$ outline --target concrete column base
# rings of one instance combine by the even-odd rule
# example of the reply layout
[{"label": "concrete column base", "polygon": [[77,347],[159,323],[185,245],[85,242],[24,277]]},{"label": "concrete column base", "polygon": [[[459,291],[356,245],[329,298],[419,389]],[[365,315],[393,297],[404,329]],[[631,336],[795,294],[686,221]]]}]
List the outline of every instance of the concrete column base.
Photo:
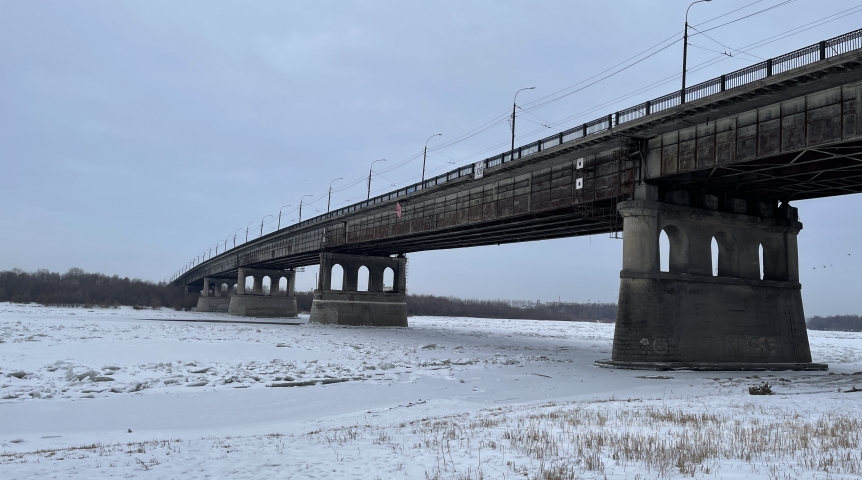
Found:
[{"label": "concrete column base", "polygon": [[235,295],[230,298],[230,304],[228,310],[228,314],[236,316],[264,318],[283,317],[297,317],[297,306],[295,297],[252,295],[247,294],[245,295]]},{"label": "concrete column base", "polygon": [[795,282],[752,280],[656,272],[646,273],[623,271],[621,275],[618,316],[615,328],[612,361],[621,368],[639,368],[631,365],[638,363],[645,364],[644,368],[656,369],[645,365],[668,364],[727,364],[727,370],[736,370],[739,364],[809,364],[816,370],[826,368],[812,363],[803,311],[800,284]]},{"label": "concrete column base", "polygon": [[231,302],[231,297],[207,297],[201,296],[198,301],[196,309],[197,312],[210,312],[227,313]]},{"label": "concrete column base", "polygon": [[407,317],[406,296],[402,293],[366,292],[321,291],[315,290],[309,322],[316,323],[361,326],[391,326],[408,327]]},{"label": "concrete column base", "polygon": [[[797,236],[802,228],[795,208],[782,204],[783,213],[774,216],[769,208],[755,209],[765,216],[743,214],[745,201],[730,198],[721,212],[715,196],[703,195],[699,200],[704,208],[691,208],[687,191],[678,190],[664,193],[668,203],[642,200],[620,202],[617,208],[623,219],[624,241],[617,316],[611,360],[599,365],[620,368],[664,369],[687,368],[706,370],[792,369],[823,370],[827,365],[811,363],[798,271],[798,253]],[[667,272],[660,271],[661,259],[659,240],[662,231],[666,234],[668,243]]]},{"label": "concrete column base", "polygon": [[596,366],[607,368],[613,368],[639,370],[662,371],[684,370],[699,371],[827,371],[829,365],[820,363],[738,363],[734,362],[722,363],[692,362],[626,362],[607,359],[595,361]]}]

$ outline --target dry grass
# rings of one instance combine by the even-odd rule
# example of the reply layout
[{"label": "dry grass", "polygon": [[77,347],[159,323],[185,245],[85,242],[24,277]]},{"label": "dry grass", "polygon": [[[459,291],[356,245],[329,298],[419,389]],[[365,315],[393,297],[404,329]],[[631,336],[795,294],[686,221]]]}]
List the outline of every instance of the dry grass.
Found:
[{"label": "dry grass", "polygon": [[862,475],[862,420],[840,412],[828,412],[820,415],[745,404],[716,413],[704,408],[687,409],[645,404],[636,401],[579,403],[559,406],[552,404],[526,408],[501,408],[481,412],[407,422],[388,428],[357,425],[307,433],[310,440],[341,447],[365,440],[392,448],[394,454],[407,454],[408,459],[428,455],[435,459],[436,466],[425,472],[426,478],[436,480],[469,480],[504,478],[503,473],[536,480],[559,480],[602,477],[614,471],[638,472],[651,478],[719,476],[722,467],[747,468],[753,473],[770,478],[794,478],[810,472],[820,472],[827,475]]},{"label": "dry grass", "polygon": [[625,475],[629,478],[722,477],[731,472],[773,479],[862,475],[862,422],[853,408],[846,411],[788,410],[780,405],[766,406],[750,402],[712,407],[689,403],[668,406],[656,401],[604,401],[501,407],[462,414],[417,419],[388,426],[361,424],[320,429],[301,434],[271,434],[252,437],[208,436],[191,444],[173,440],[87,445],[71,448],[0,454],[0,464],[49,459],[53,461],[100,457],[141,470],[157,469],[169,460],[181,461],[180,447],[204,451],[210,460],[224,460],[266,452],[293,457],[291,450],[304,443],[303,452],[314,452],[318,444],[331,453],[325,461],[340,464],[366,462],[369,454],[386,460],[391,477],[423,475],[432,480],[481,480],[516,478],[535,480],[567,480]]},{"label": "dry grass", "polygon": [[749,387],[749,395],[772,395],[772,391],[771,387],[768,382],[764,382],[764,383],[758,386],[753,386]]},{"label": "dry grass", "polygon": [[[124,454],[131,458],[125,465],[130,465],[134,461],[141,469],[148,470],[154,466],[159,465],[160,461],[156,458],[152,457],[145,461],[138,456],[148,454],[148,449],[158,449],[160,454],[181,454],[180,439],[168,439],[166,440],[154,440],[139,442],[115,443],[106,444],[98,443],[52,449],[39,449],[28,452],[0,452],[0,465],[12,463],[24,463],[35,460],[38,464],[39,458],[53,461],[74,460],[80,460],[93,457],[113,457],[117,454]],[[116,467],[116,463],[109,463],[109,467]]]}]

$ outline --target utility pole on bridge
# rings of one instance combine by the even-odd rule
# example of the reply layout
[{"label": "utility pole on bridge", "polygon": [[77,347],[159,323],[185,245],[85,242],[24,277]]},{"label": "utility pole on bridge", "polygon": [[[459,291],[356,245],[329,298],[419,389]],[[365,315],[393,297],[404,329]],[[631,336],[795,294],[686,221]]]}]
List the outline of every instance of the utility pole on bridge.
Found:
[{"label": "utility pole on bridge", "polygon": [[284,208],[291,206],[292,205],[284,205],[286,206],[282,206],[279,212],[277,230],[280,230],[280,221],[282,214],[283,207]]},{"label": "utility pole on bridge", "polygon": [[689,10],[694,4],[704,2],[708,2],[712,0],[697,0],[689,5],[686,11],[685,19],[684,36],[683,66],[682,67],[682,87],[680,95],[680,102],[681,104],[685,103],[686,75],[687,66],[686,65],[687,58],[688,28],[688,23],[687,18]]},{"label": "utility pole on bridge", "polygon": [[386,159],[380,159],[372,162],[370,169],[369,168],[368,185],[367,200],[370,199],[370,189],[371,185],[372,173],[374,163],[381,161],[386,161]]},{"label": "utility pole on bridge", "polygon": [[301,218],[303,201],[305,197],[314,196],[309,194],[310,195],[304,195],[301,199],[300,205],[299,208],[299,216],[298,223],[301,223]]},{"label": "utility pole on bridge", "polygon": [[330,210],[331,196],[332,188],[332,184],[335,181],[343,179],[344,178],[339,178],[332,180],[330,183],[328,196],[327,207],[327,214]]},{"label": "utility pole on bridge", "polygon": [[516,102],[517,96],[520,91],[527,90],[531,90],[536,88],[534,87],[527,87],[521,89],[517,91],[514,97],[513,104],[512,122],[511,127],[512,127],[511,146],[511,151],[514,151],[515,137],[515,131],[516,109]]},{"label": "utility pole on bridge", "polygon": [[423,164],[421,182],[422,187],[419,188],[424,188],[424,179],[426,162],[427,154],[427,144],[430,139],[436,136],[441,136],[443,135],[439,133],[433,135],[427,139],[425,144],[423,156]]},{"label": "utility pole on bridge", "polygon": [[260,235],[258,236],[262,236],[262,232],[265,219],[265,218],[269,217],[273,217],[273,215],[266,215],[262,220],[260,230]]},{"label": "utility pole on bridge", "polygon": [[248,238],[248,234],[249,228],[251,224],[255,223],[256,222],[252,221],[248,223],[246,230],[246,237],[245,241],[247,244]]}]

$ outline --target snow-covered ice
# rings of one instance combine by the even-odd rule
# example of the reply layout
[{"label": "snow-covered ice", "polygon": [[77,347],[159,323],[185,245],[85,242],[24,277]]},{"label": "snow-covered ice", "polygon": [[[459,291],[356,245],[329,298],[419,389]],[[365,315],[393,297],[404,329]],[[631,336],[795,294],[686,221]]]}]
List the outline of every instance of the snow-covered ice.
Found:
[{"label": "snow-covered ice", "polygon": [[[860,478],[862,464],[862,333],[809,331],[814,361],[830,363],[830,372],[764,372],[756,373],[679,372],[655,373],[595,368],[593,361],[609,357],[614,325],[597,323],[429,317],[413,317],[407,329],[234,323],[225,315],[154,310],[62,308],[0,304],[0,478],[141,476],[147,478],[475,478]],[[770,382],[773,396],[749,396],[747,387]]]}]

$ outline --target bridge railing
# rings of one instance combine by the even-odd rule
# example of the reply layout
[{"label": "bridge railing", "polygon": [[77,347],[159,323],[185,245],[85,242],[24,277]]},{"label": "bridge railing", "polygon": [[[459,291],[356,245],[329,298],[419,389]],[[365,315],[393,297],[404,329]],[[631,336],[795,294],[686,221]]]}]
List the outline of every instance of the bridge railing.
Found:
[{"label": "bridge railing", "polygon": [[[483,160],[482,165],[487,169],[540,152],[546,149],[610,130],[617,126],[693,101],[764,79],[775,74],[782,73],[862,48],[862,28],[825,40],[706,81],[656,98],[585,123],[545,138]],[[276,235],[284,231],[294,230],[387,201],[400,198],[423,189],[443,184],[474,173],[474,163],[414,184],[289,226],[265,236]],[[218,256],[226,255],[231,249]]]}]

